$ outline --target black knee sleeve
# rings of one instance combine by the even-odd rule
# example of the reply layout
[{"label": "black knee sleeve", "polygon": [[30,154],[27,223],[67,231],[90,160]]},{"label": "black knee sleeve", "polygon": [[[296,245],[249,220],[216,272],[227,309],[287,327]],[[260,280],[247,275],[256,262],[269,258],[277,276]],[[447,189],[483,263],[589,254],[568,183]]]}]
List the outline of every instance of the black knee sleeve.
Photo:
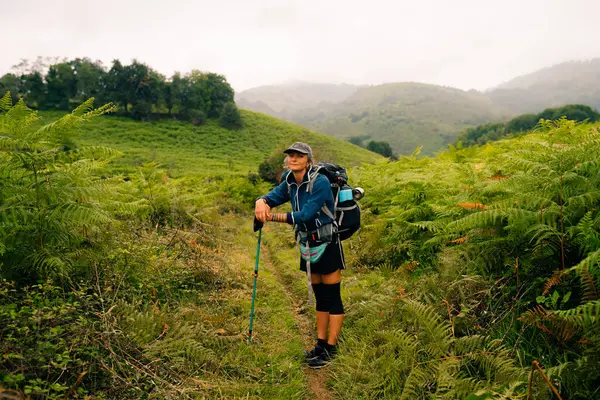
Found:
[{"label": "black knee sleeve", "polygon": [[335,315],[344,314],[344,310],[341,296],[340,283],[334,284],[323,284],[322,290],[324,295],[327,299],[328,310],[330,314]]},{"label": "black knee sleeve", "polygon": [[316,311],[323,312],[329,312],[328,298],[325,296],[324,289],[325,284],[319,283],[317,284],[312,284],[313,291],[315,296],[316,304]]}]

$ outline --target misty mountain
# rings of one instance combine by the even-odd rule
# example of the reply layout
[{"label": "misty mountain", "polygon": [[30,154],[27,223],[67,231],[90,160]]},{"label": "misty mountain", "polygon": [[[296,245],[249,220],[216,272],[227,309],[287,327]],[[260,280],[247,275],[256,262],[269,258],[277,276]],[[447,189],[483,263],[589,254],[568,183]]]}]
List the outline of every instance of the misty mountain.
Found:
[{"label": "misty mountain", "polygon": [[[454,142],[456,135],[468,127],[475,126],[492,120],[507,119],[510,113],[497,109],[485,95],[475,91],[466,92],[458,89],[418,83],[396,83],[361,87],[349,85],[304,85],[306,84],[264,86],[240,93],[236,98],[237,106],[272,115],[342,139],[356,136],[389,142],[395,153],[402,154],[411,153],[418,146],[423,146],[423,153],[431,154],[448,144]],[[320,96],[312,89],[316,89],[325,95]]]},{"label": "misty mountain", "polygon": [[431,154],[447,145],[456,141],[457,135],[465,129],[490,122],[505,122],[511,117],[526,113],[538,113],[549,107],[557,107],[567,104],[585,104],[600,110],[600,58],[589,61],[572,61],[539,70],[530,74],[524,75],[484,92],[462,90],[449,87],[414,83],[398,83],[369,86],[319,84],[299,82],[281,85],[260,86],[240,93],[235,97],[239,107],[272,115],[342,139],[356,136],[388,141],[396,154],[409,154],[418,146],[423,146],[423,154]]},{"label": "misty mountain", "polygon": [[337,103],[343,101],[358,90],[361,86],[346,84],[326,84],[296,81],[286,83],[277,85],[267,85],[254,88],[241,92],[235,96],[235,100],[239,107],[271,115],[290,120],[299,110],[327,105],[327,103]]},{"label": "misty mountain", "polygon": [[295,115],[293,122],[310,127],[315,130],[343,139],[358,136],[389,142],[396,153],[403,154],[411,153],[418,146],[423,146],[423,153],[431,154],[453,141],[457,134],[467,127],[474,126],[492,120],[502,120],[508,116],[508,112],[502,112],[493,105],[487,97],[475,91],[466,92],[458,89],[418,83],[393,83],[362,88],[342,102],[318,109],[306,110]]},{"label": "misty mountain", "polygon": [[567,104],[584,104],[596,109],[600,109],[600,58],[586,61],[571,61],[542,69],[529,74],[517,77],[485,93],[496,105],[505,107],[516,113],[537,113],[548,107],[558,107]]}]

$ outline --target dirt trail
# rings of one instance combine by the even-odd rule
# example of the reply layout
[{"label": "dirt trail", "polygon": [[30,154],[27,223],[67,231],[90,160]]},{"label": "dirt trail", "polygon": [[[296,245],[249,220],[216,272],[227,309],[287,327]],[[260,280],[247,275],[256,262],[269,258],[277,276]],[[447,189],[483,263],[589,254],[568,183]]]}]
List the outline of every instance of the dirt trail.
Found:
[{"label": "dirt trail", "polygon": [[[286,294],[293,306],[293,314],[302,335],[302,340],[306,349],[314,346],[314,330],[313,325],[314,323],[304,311],[306,301],[306,297],[298,298],[290,287],[287,279],[276,266],[272,263],[269,248],[263,244],[263,250],[265,257],[265,261],[268,265],[268,269],[282,286]],[[328,377],[327,368],[319,369],[312,369],[306,366],[302,368],[307,378],[310,394],[306,399],[315,400],[332,400],[333,398],[331,391],[327,389],[325,383]]]}]

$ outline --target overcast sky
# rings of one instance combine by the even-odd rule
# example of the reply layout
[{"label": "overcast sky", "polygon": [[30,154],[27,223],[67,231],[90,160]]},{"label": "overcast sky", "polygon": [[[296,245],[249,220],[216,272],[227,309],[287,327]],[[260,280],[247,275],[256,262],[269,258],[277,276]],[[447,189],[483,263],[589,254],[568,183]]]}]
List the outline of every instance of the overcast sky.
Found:
[{"label": "overcast sky", "polygon": [[534,70],[572,59],[588,59],[600,56],[600,0],[388,0],[188,0],[104,0],[100,1],[44,0],[0,0],[0,35],[3,39],[0,62],[0,75],[9,71],[21,58],[34,59],[39,56],[89,57],[94,60],[102,60],[107,67],[115,57],[128,64],[134,57],[168,76],[175,71],[187,72],[196,69],[224,74],[236,91],[291,80],[362,84],[407,81],[441,84],[466,89],[485,89]]}]

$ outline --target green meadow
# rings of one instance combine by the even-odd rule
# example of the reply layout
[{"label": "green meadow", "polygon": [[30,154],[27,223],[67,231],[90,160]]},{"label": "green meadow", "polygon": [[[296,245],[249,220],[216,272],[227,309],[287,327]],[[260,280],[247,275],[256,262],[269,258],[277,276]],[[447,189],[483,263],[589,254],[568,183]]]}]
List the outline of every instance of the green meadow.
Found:
[{"label": "green meadow", "polygon": [[[221,127],[213,120],[208,120],[204,125],[195,126],[188,122],[168,119],[142,123],[125,117],[107,116],[90,121],[81,127],[81,134],[77,141],[80,146],[101,145],[111,147],[123,153],[123,157],[114,160],[111,164],[111,169],[115,172],[129,172],[141,164],[153,161],[160,164],[175,177],[192,176],[245,176],[249,173],[257,173],[259,164],[276,150],[285,148],[295,141],[300,140],[310,143],[315,149],[315,158],[322,160],[335,160],[345,165],[352,166],[384,160],[380,156],[350,144],[287,122],[262,114],[241,110],[244,126],[241,130],[228,130]],[[41,112],[42,121],[50,121],[64,115],[64,112]]]}]

